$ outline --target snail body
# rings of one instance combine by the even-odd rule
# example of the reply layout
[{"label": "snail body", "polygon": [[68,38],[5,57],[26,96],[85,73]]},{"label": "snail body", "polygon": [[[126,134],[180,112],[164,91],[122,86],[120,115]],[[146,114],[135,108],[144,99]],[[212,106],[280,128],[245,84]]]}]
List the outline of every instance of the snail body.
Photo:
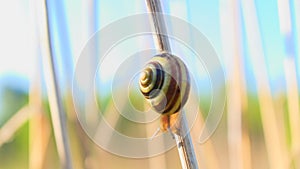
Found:
[{"label": "snail body", "polygon": [[168,53],[163,53],[155,56],[151,59],[145,67],[141,74],[139,85],[140,86],[140,90],[145,97],[150,103],[153,109],[157,112],[163,115],[171,115],[177,113],[184,106],[187,101],[190,89],[190,79],[188,71],[186,66],[182,60],[176,56],[172,55]]}]

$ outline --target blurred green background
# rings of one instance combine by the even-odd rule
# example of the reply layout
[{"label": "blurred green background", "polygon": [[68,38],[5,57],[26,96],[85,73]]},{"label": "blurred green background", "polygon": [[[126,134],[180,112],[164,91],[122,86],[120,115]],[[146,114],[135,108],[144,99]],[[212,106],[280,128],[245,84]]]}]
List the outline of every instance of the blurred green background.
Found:
[{"label": "blurred green background", "polygon": [[[300,70],[299,66],[300,60],[300,2],[296,0],[272,0],[268,1],[250,0],[214,0],[210,1],[200,0],[171,0],[162,2],[165,13],[181,18],[192,24],[206,36],[214,47],[222,63],[226,79],[226,85],[221,87],[228,93],[225,112],[217,129],[211,138],[203,144],[197,143],[197,137],[210,106],[210,93],[201,93],[200,107],[201,113],[191,131],[196,153],[200,168],[228,168],[232,169],[239,168],[273,168],[289,168],[300,169],[300,137],[299,86]],[[13,0],[0,2],[0,73],[0,169],[39,168],[61,168],[60,161],[52,125],[47,89],[47,73],[43,64],[43,42],[40,37],[43,33],[43,1],[31,0]],[[135,14],[148,12],[144,0],[125,1],[119,0],[108,1],[102,0],[64,0],[60,1],[48,1],[48,15],[52,49],[57,76],[58,90],[62,97],[63,107],[66,113],[68,135],[72,157],[73,168],[181,168],[176,148],[152,158],[134,159],[117,156],[105,151],[99,147],[85,134],[77,120],[72,101],[71,88],[73,71],[77,60],[85,44],[94,33],[109,24],[121,18]],[[104,112],[109,114],[111,106],[111,95],[107,83],[112,80],[110,74],[100,75],[101,79],[106,85],[102,86],[107,93],[98,96]],[[144,132],[143,129],[130,128],[128,123],[124,118],[116,119],[116,128],[125,133]],[[209,76],[202,72],[197,80],[205,82],[209,81]],[[202,91],[206,91],[207,84],[202,84]],[[197,64],[189,70],[197,71]]]}]

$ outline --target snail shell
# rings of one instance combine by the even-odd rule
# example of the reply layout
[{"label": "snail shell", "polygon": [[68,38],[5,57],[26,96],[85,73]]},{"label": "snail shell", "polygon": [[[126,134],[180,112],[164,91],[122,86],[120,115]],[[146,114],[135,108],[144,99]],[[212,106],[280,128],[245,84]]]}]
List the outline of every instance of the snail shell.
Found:
[{"label": "snail shell", "polygon": [[181,59],[175,56],[168,53],[163,53],[153,57],[145,67],[141,74],[139,84],[140,90],[145,97],[150,103],[153,109],[160,114],[169,115],[176,113],[183,107],[187,100],[190,89],[190,79],[189,74],[187,68]]}]

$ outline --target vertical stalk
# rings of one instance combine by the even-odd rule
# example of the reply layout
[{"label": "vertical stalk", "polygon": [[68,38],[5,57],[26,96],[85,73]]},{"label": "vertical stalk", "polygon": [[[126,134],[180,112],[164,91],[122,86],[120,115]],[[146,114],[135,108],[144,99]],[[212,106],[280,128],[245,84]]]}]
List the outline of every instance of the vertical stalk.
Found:
[{"label": "vertical stalk", "polygon": [[181,164],[183,169],[197,169],[198,167],[198,166],[195,153],[194,154],[194,149],[191,137],[189,132],[188,129],[187,123],[184,110],[183,112],[182,110],[181,115],[179,128],[176,134],[174,134],[180,159],[181,160]]},{"label": "vertical stalk", "polygon": [[164,21],[164,17],[163,19],[160,14],[162,14],[162,8],[159,0],[146,0],[148,10],[151,14],[151,17],[153,22],[154,28],[156,32],[156,44],[158,49],[162,51],[160,52],[171,52],[171,50],[169,42],[167,35],[167,31],[166,26]]},{"label": "vertical stalk", "polygon": [[241,50],[241,42],[242,40],[240,36],[241,34],[240,18],[239,1],[235,0],[228,1],[226,0],[221,0],[220,3],[220,23],[222,26],[221,32],[222,42],[222,47],[223,53],[226,63],[226,68],[228,72],[227,77],[227,99],[227,112],[228,140],[229,168],[233,169],[237,169],[241,168],[246,167],[245,163],[250,163],[251,158],[246,159],[245,156],[251,157],[250,152],[243,151],[243,146],[247,147],[251,145],[242,145],[248,143],[243,140],[243,136],[247,134],[246,130],[243,135],[242,115],[244,105],[245,101],[245,88],[243,82],[243,73],[244,73],[242,68],[243,62],[241,58],[242,53]]},{"label": "vertical stalk", "polygon": [[[176,141],[179,154],[182,166],[182,168],[187,169],[197,169],[198,167],[197,161],[192,142],[188,128],[186,119],[184,111],[181,112],[178,112],[182,114],[181,115],[180,123],[178,131],[174,134],[174,137]],[[156,33],[156,44],[158,49],[162,52],[167,52],[171,53],[171,50],[169,41],[167,35],[167,31],[164,19],[160,14],[162,14],[162,8],[159,0],[146,0],[147,5],[148,9],[151,14],[152,19]]]},{"label": "vertical stalk", "polygon": [[67,127],[65,115],[66,115],[63,109],[63,105],[61,95],[59,91],[59,85],[57,81],[57,73],[55,70],[54,59],[52,49],[51,33],[49,29],[49,8],[47,4],[48,0],[44,0],[39,5],[38,1],[34,1],[37,3],[36,10],[42,10],[37,13],[37,17],[41,16],[38,23],[40,23],[38,32],[40,33],[39,37],[42,45],[41,48],[43,58],[44,76],[46,81],[47,87],[47,92],[49,101],[53,127],[54,131],[55,139],[60,160],[63,168],[67,169],[71,169],[72,167],[70,151],[69,143],[68,138]]}]

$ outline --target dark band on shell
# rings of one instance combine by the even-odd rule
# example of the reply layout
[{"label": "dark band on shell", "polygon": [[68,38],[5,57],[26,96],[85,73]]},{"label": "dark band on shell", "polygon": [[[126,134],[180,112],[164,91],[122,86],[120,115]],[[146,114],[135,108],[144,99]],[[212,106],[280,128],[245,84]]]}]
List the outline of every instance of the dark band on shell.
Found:
[{"label": "dark band on shell", "polygon": [[178,112],[183,107],[187,100],[190,89],[190,79],[187,68],[181,59],[173,55],[166,53],[165,53],[154,56],[146,66],[142,73],[140,80],[140,89],[145,98],[149,100],[151,104],[155,111],[162,114],[173,114]]},{"label": "dark band on shell", "polygon": [[[143,83],[143,78],[141,78],[140,82],[141,88],[145,88],[151,85],[150,84],[150,83],[154,83],[154,85],[153,85],[146,90],[140,90],[147,99],[151,99],[157,96],[158,92],[162,87],[164,80],[164,72],[162,67],[163,66],[158,63],[154,62],[150,62],[146,67],[143,72],[147,76],[145,77],[147,82],[148,83]],[[158,90],[153,90],[156,89]],[[146,72],[148,73],[145,73]]]}]

